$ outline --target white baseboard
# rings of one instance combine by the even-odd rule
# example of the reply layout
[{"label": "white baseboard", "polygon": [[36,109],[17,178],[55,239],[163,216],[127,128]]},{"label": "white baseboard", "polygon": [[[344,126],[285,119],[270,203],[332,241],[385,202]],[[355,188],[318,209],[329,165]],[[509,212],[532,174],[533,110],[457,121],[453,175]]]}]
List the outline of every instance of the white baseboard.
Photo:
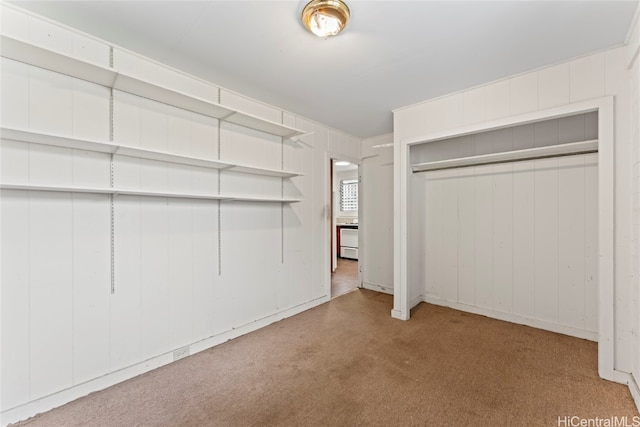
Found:
[{"label": "white baseboard", "polygon": [[295,315],[331,300],[329,296],[324,296],[314,300],[301,304],[256,320],[244,325],[195,343],[190,346],[192,354],[205,350],[230,340],[262,328],[276,322]]},{"label": "white baseboard", "polygon": [[363,282],[362,285],[363,288],[366,289],[378,292],[380,292],[388,294],[393,295],[394,290],[393,287],[381,285],[379,285],[367,282]]},{"label": "white baseboard", "polygon": [[458,310],[468,312],[514,323],[533,327],[579,338],[597,342],[598,340],[598,333],[573,327],[526,317],[510,313],[502,312],[496,310],[463,304],[463,303],[449,301],[428,295],[422,295],[422,301],[436,305],[449,307]]},{"label": "white baseboard", "polygon": [[608,380],[627,385],[629,389],[637,409],[640,411],[640,388],[633,375],[629,373],[620,371],[615,369],[613,372],[612,378],[607,378]]},{"label": "white baseboard", "polygon": [[[0,413],[0,425],[4,427],[11,423],[25,420],[38,414],[55,408],[94,392],[102,390],[126,380],[173,362],[173,351],[172,351],[105,375],[100,377],[13,408],[8,409]],[[194,354],[256,330],[324,303],[331,300],[327,295],[305,303],[283,310],[197,342],[187,346],[189,354]]]},{"label": "white baseboard", "polygon": [[423,295],[419,295],[417,296],[416,296],[409,301],[409,307],[410,311],[412,309],[419,304],[419,303],[424,301],[424,297]]},{"label": "white baseboard", "polygon": [[409,301],[409,310],[400,310],[392,309],[391,313],[391,317],[397,319],[406,321],[410,319],[410,310],[421,302],[423,302],[423,295],[419,295]]},{"label": "white baseboard", "polygon": [[628,375],[627,384],[629,388],[637,409],[640,411],[640,389],[637,382],[636,383],[635,377],[631,374],[626,374]]}]

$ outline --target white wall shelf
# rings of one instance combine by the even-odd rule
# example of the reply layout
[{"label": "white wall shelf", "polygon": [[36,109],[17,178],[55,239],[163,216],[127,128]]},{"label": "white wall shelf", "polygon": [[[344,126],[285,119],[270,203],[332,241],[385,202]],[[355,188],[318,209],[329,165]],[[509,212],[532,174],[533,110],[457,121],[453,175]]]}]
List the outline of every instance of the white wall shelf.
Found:
[{"label": "white wall shelf", "polygon": [[593,153],[598,151],[598,140],[587,141],[554,145],[542,147],[489,154],[437,161],[415,164],[411,166],[412,172],[424,172],[456,168],[489,165],[517,161],[522,161],[546,158]]},{"label": "white wall shelf", "polygon": [[93,194],[113,194],[115,189],[107,188],[90,187],[70,186],[39,185],[13,183],[0,183],[0,189],[7,190],[26,190],[37,191],[60,192],[88,193]]},{"label": "white wall shelf", "polygon": [[137,196],[174,198],[199,199],[229,201],[269,202],[284,203],[293,203],[302,201],[302,199],[294,198],[267,197],[261,196],[227,195],[170,192],[115,188],[107,188],[72,186],[42,185],[35,184],[0,183],[0,189],[9,190],[23,190],[36,191],[59,192],[102,194],[124,195]]},{"label": "white wall shelf", "polygon": [[0,54],[3,57],[32,65],[109,87],[112,87],[116,79],[117,73],[114,69],[69,56],[23,41],[4,35],[0,35],[0,44],[2,47]]},{"label": "white wall shelf", "polygon": [[144,149],[115,143],[95,141],[73,138],[63,136],[30,131],[21,129],[8,128],[2,127],[0,131],[1,139],[16,141],[83,150],[121,155],[131,157],[209,168],[226,170],[257,175],[289,178],[302,175],[301,173],[290,171],[283,171],[237,164],[215,160],[209,160],[166,152]]},{"label": "white wall shelf", "polygon": [[233,109],[207,100],[146,81],[119,71],[114,68],[106,67],[61,53],[24,41],[2,35],[0,41],[2,48],[0,53],[3,57],[36,66],[119,90],[198,113],[249,128],[286,138],[294,137],[306,133],[304,131]]}]

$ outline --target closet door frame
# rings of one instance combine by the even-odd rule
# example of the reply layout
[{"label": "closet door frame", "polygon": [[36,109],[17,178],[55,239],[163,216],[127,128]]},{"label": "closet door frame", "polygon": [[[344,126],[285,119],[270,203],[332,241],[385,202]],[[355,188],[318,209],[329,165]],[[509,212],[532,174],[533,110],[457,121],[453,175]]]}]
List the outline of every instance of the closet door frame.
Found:
[{"label": "closet door frame", "polygon": [[627,383],[629,374],[615,370],[614,268],[614,96],[607,96],[564,106],[500,119],[473,125],[414,137],[405,138],[395,142],[394,148],[394,305],[391,313],[392,317],[403,320],[409,320],[411,308],[423,301],[422,295],[412,295],[411,289],[408,283],[408,254],[409,184],[411,173],[409,158],[410,146],[450,138],[578,114],[596,111],[598,115],[598,240],[599,268],[598,292],[599,296],[598,345],[598,368],[600,377],[617,382]]}]

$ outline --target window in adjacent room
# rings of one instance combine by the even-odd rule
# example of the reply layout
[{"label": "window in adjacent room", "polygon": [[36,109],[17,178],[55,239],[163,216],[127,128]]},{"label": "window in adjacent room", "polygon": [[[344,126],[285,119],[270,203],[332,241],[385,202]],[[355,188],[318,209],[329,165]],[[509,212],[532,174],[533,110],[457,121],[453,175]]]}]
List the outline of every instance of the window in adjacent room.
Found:
[{"label": "window in adjacent room", "polygon": [[354,179],[351,180],[342,180],[340,187],[340,207],[341,211],[358,211],[358,181]]}]

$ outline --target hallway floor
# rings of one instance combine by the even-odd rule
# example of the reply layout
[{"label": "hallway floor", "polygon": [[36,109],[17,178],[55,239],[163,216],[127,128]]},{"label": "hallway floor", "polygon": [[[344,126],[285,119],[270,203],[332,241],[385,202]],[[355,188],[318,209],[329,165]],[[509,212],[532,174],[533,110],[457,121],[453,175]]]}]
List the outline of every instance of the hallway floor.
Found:
[{"label": "hallway floor", "polygon": [[331,297],[334,298],[349,292],[357,288],[359,284],[358,281],[358,261],[339,257],[338,260],[338,264],[336,270],[332,273],[331,284]]}]

